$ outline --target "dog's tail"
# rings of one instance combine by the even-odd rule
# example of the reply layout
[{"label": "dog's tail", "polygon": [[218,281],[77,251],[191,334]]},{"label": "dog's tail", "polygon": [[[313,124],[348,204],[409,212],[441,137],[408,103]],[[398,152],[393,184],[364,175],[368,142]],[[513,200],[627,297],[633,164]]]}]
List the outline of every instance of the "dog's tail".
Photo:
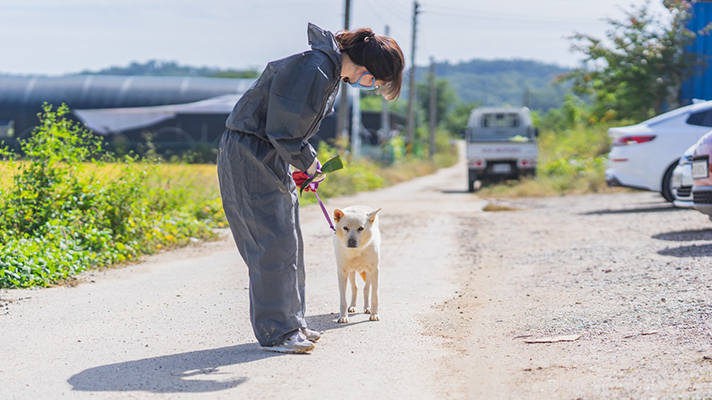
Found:
[{"label": "dog's tail", "polygon": [[366,272],[360,272],[360,274],[364,282],[366,281]]}]

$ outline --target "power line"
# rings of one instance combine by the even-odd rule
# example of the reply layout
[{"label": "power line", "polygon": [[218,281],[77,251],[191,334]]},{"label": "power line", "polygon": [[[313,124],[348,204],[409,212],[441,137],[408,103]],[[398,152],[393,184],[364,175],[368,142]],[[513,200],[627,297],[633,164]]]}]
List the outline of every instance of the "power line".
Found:
[{"label": "power line", "polygon": [[393,5],[385,0],[380,0],[380,1],[379,5],[388,10],[400,20],[405,23],[410,24],[410,11],[405,11],[407,12],[400,11],[395,8],[393,8]]},{"label": "power line", "polygon": [[383,25],[387,25],[388,22],[382,17],[379,11],[376,7],[374,7],[370,0],[366,0],[366,2],[376,16],[382,23]]},{"label": "power line", "polygon": [[546,23],[559,22],[592,23],[598,22],[599,20],[566,18],[558,18],[546,16],[528,16],[520,14],[497,13],[485,12],[478,10],[452,7],[429,4],[425,4],[426,9],[422,11],[425,13],[466,18],[472,18],[491,19]]},{"label": "power line", "polygon": [[405,6],[396,1],[392,0],[381,0],[381,4],[389,4],[390,6],[391,7],[400,9],[399,14],[402,15],[410,16],[411,12],[411,9],[407,6]]},{"label": "power line", "polygon": [[[389,25],[391,32],[386,36],[397,37],[402,37],[404,38],[408,36],[401,33],[403,32],[393,29],[392,25],[388,21],[388,19],[381,15],[379,8],[373,5],[370,0],[366,0],[366,2],[371,8],[376,16],[382,21],[384,25]],[[410,20],[406,18],[403,21],[410,24]]]}]

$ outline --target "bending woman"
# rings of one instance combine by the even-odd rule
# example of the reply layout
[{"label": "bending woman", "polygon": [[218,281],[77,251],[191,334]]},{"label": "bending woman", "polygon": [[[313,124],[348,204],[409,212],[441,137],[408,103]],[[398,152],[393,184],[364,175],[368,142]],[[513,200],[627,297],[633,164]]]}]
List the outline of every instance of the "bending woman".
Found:
[{"label": "bending woman", "polygon": [[251,322],[256,339],[265,350],[289,353],[301,353],[311,351],[321,334],[307,328],[305,317],[305,287],[304,248],[300,226],[297,188],[290,172],[290,165],[312,176],[321,168],[315,150],[307,141],[317,132],[322,119],[332,112],[340,81],[365,89],[377,89],[386,99],[396,100],[400,93],[404,63],[402,51],[393,39],[376,35],[368,28],[334,34],[309,23],[308,36],[311,50],[269,63],[258,80],[239,100],[227,120],[218,153],[218,173],[223,206],[237,247],[248,268]]}]

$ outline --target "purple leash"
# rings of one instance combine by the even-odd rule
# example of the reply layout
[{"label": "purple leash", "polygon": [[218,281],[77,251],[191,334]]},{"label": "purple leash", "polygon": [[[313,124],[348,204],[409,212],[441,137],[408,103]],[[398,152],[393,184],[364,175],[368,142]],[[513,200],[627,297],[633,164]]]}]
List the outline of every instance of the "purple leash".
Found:
[{"label": "purple leash", "polygon": [[317,188],[314,187],[317,186],[313,183],[311,183],[309,187],[313,190],[316,197],[320,205],[324,215],[328,222],[330,227],[334,232],[336,231],[331,220],[327,211],[323,203],[319,197],[317,193]]}]

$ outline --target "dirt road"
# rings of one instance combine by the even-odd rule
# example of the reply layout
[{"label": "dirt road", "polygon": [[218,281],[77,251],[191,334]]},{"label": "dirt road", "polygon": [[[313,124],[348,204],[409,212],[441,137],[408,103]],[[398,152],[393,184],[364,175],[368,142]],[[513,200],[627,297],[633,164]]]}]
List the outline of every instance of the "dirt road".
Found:
[{"label": "dirt road", "polygon": [[[331,233],[317,205],[302,209],[307,265],[307,308],[310,327],[325,332],[311,355],[278,355],[260,350],[249,327],[246,270],[230,238],[151,257],[134,266],[84,274],[76,287],[0,292],[0,399],[115,398],[298,399],[333,398],[500,399],[708,398],[712,393],[712,342],[710,334],[712,223],[697,211],[671,209],[658,195],[643,193],[527,199],[504,203],[517,211],[483,212],[486,201],[466,192],[466,169],[462,165],[380,191],[329,200],[328,209],[356,204],[383,208],[380,217],[383,240],[379,322],[370,322],[367,315],[355,313],[350,324],[337,324],[338,298]],[[563,337],[574,341],[529,344],[527,340]]]}]

